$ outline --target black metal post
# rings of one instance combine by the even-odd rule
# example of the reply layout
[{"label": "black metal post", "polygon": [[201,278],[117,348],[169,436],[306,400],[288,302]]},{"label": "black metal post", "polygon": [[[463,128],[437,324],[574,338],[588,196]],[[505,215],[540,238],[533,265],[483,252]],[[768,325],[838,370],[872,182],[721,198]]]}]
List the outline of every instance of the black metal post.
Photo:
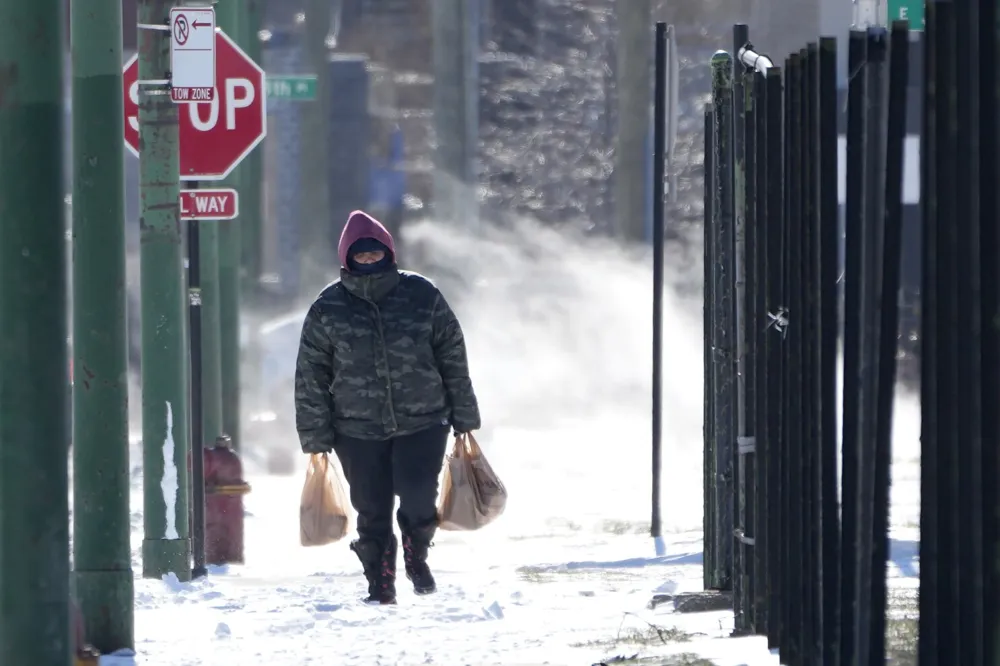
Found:
[{"label": "black metal post", "polygon": [[817,459],[818,455],[817,436],[818,432],[817,377],[817,311],[818,307],[816,222],[817,170],[818,147],[817,143],[816,100],[817,44],[810,43],[801,52],[803,60],[802,89],[802,197],[801,242],[800,247],[802,296],[800,313],[802,380],[802,508],[804,597],[803,610],[804,635],[803,640],[805,657],[811,662],[818,660],[821,654],[818,641],[820,619],[818,615],[819,595],[818,555],[820,544]]},{"label": "black metal post", "polygon": [[978,93],[979,61],[994,55],[981,56],[978,41],[978,2],[954,2],[954,79],[945,85],[952,90],[956,117],[955,214],[952,225],[955,241],[954,311],[956,318],[956,415],[955,448],[957,469],[956,524],[958,536],[959,651],[955,658],[958,663],[983,664],[983,546],[982,459],[981,348],[979,235],[980,231],[979,182],[979,100]]},{"label": "black metal post", "polygon": [[961,342],[957,308],[957,273],[966,268],[958,263],[956,218],[957,210],[957,118],[955,81],[956,66],[955,2],[929,2],[937,12],[934,57],[934,78],[939,94],[935,100],[935,215],[933,244],[936,255],[937,321],[936,325],[937,419],[937,463],[939,502],[938,544],[940,559],[938,587],[939,652],[953,659],[961,653],[961,622],[964,617],[959,592],[959,570],[962,564],[959,552],[958,523],[968,518],[959,514],[958,441],[959,418],[957,365]]},{"label": "black metal post", "polygon": [[756,576],[758,522],[757,501],[759,490],[757,483],[757,431],[755,423],[756,398],[755,313],[754,302],[756,286],[755,271],[756,237],[756,179],[757,175],[755,126],[758,101],[755,97],[754,79],[755,72],[748,70],[742,73],[745,100],[743,160],[744,216],[742,237],[743,253],[743,292],[741,300],[742,321],[741,332],[744,352],[741,375],[744,397],[743,401],[744,419],[743,435],[738,439],[739,456],[742,461],[741,483],[743,487],[742,500],[743,510],[742,559],[744,576],[743,607],[746,621],[741,630],[745,633],[757,633],[757,610],[755,602],[759,582]]},{"label": "black metal post", "polygon": [[861,297],[862,228],[864,223],[864,129],[865,64],[867,57],[867,37],[865,31],[851,31],[849,38],[848,65],[849,77],[847,110],[845,219],[843,383],[842,396],[842,466],[841,551],[843,555],[840,572],[840,666],[856,665],[857,627],[857,571],[855,554],[858,546],[859,475],[860,447],[858,434]]},{"label": "black metal post", "polygon": [[907,22],[897,22],[892,25],[885,151],[884,213],[881,234],[881,260],[878,356],[878,384],[876,412],[874,495],[872,534],[873,549],[871,605],[872,621],[868,663],[885,663],[885,638],[887,605],[886,570],[889,554],[889,496],[892,453],[891,448],[893,404],[895,392],[896,358],[899,321],[899,300],[902,236],[902,212],[906,99],[909,71],[908,53],[909,31]]},{"label": "black metal post", "polygon": [[[734,561],[733,581],[734,599],[734,635],[747,634],[753,621],[749,616],[747,566],[750,556],[747,538],[750,527],[747,513],[748,501],[748,459],[744,452],[753,441],[748,439],[746,391],[747,347],[746,315],[745,308],[746,276],[746,134],[748,98],[743,75],[743,68],[739,62],[732,78],[733,196],[733,278],[734,282],[733,305],[733,331],[735,335],[735,355],[732,371],[734,376],[736,403],[736,431],[737,445],[734,449],[733,469],[736,473],[735,492],[732,498],[735,531],[733,535]],[[737,54],[748,43],[748,27],[744,24],[735,24],[733,30],[733,53]]]},{"label": "black metal post", "polygon": [[734,325],[734,270],[733,157],[732,98],[733,62],[729,53],[718,51],[712,58],[713,84],[713,114],[715,182],[714,223],[716,258],[713,275],[716,300],[713,358],[717,394],[715,416],[715,454],[716,506],[718,526],[717,565],[716,577],[718,589],[732,589],[734,581],[733,533],[734,475],[733,463],[736,453],[735,420],[736,394],[733,374],[735,354]]},{"label": "black metal post", "polygon": [[714,574],[717,566],[717,541],[715,451],[715,414],[716,391],[714,360],[715,303],[714,266],[716,259],[714,244],[714,222],[716,215],[714,211],[715,189],[715,155],[712,104],[706,104],[704,111],[705,148],[704,169],[703,269],[704,273],[703,320],[704,412],[703,435],[704,440],[703,503],[704,507],[703,524],[703,576],[705,589],[715,589],[716,581]]},{"label": "black metal post", "polygon": [[[190,426],[192,489],[191,520],[191,544],[193,559],[192,578],[207,576],[205,546],[205,492],[203,447],[204,441],[202,414],[202,330],[201,321],[200,220],[187,220],[189,339],[190,371]],[[197,183],[192,187],[197,190]]]},{"label": "black metal post", "polygon": [[793,96],[798,57],[794,52],[785,61],[783,116],[783,190],[780,236],[781,257],[780,286],[782,312],[776,315],[783,318],[781,385],[781,402],[779,413],[781,437],[779,447],[781,470],[779,484],[781,488],[779,523],[781,531],[780,539],[781,605],[781,643],[778,649],[791,660],[797,634],[796,595],[797,589],[793,571],[795,550],[790,543],[794,535],[793,522],[792,484],[793,472],[790,409],[792,399],[790,318],[791,314],[791,226],[794,213],[792,175],[798,164],[793,151],[793,125],[794,111]]},{"label": "black metal post", "polygon": [[802,528],[803,498],[802,358],[803,318],[801,236],[803,220],[801,211],[803,170],[802,157],[802,83],[804,64],[801,54],[793,53],[788,74],[788,150],[786,181],[788,189],[785,256],[786,266],[785,284],[788,301],[788,348],[786,374],[785,430],[787,434],[786,467],[786,495],[785,517],[788,523],[786,571],[788,578],[786,604],[788,645],[782,647],[781,653],[788,656],[788,666],[804,666],[807,662],[805,646],[802,642],[804,631],[804,551],[806,545]]},{"label": "black metal post", "polygon": [[663,356],[662,342],[664,270],[664,202],[667,115],[666,104],[666,23],[657,21],[655,35],[654,134],[652,206],[653,244],[653,310],[652,427],[652,479],[651,536],[655,539],[657,556],[664,554],[662,536],[661,503],[662,386]]},{"label": "black metal post", "polygon": [[752,288],[747,310],[750,316],[748,327],[751,348],[752,396],[755,449],[754,454],[754,494],[753,515],[753,603],[754,633],[767,635],[769,619],[768,598],[770,583],[768,552],[769,546],[769,523],[775,519],[768,511],[768,502],[772,488],[768,486],[767,468],[771,451],[770,434],[767,428],[767,376],[768,372],[767,341],[767,265],[766,261],[767,239],[767,188],[768,166],[767,111],[768,104],[765,73],[753,72],[751,76],[754,104],[754,123],[752,132],[755,148],[752,160],[747,161],[753,164],[753,223],[747,225],[752,237]]},{"label": "black metal post", "polygon": [[872,626],[874,610],[872,604],[872,580],[877,575],[873,568],[873,534],[876,451],[875,429],[877,413],[879,329],[878,297],[881,274],[880,239],[884,213],[885,152],[884,143],[886,118],[885,95],[885,72],[887,48],[887,34],[884,28],[874,27],[867,30],[867,51],[865,105],[865,213],[862,238],[861,333],[859,380],[860,499],[858,516],[859,542],[855,552],[859,583],[857,624],[858,646],[857,664],[869,664]]},{"label": "black metal post", "polygon": [[839,240],[837,93],[836,69],[837,47],[835,38],[823,37],[819,43],[817,71],[818,138],[819,157],[817,164],[818,197],[817,230],[818,252],[817,270],[819,306],[818,313],[818,401],[820,412],[817,419],[820,428],[818,446],[819,463],[821,596],[820,624],[823,664],[836,665],[840,624],[839,605],[840,539],[837,460],[837,376],[839,316],[838,300]]},{"label": "black metal post", "polygon": [[794,591],[794,582],[790,571],[792,550],[789,544],[792,532],[790,506],[791,480],[788,412],[790,401],[790,353],[789,322],[790,292],[788,288],[789,271],[789,226],[791,214],[792,127],[792,110],[793,72],[797,56],[791,53],[785,61],[783,84],[784,88],[782,118],[783,140],[781,147],[783,168],[782,211],[780,230],[780,266],[779,289],[783,311],[772,314],[776,322],[783,322],[782,334],[780,378],[779,382],[781,401],[778,414],[780,432],[778,456],[781,462],[778,484],[782,489],[779,499],[779,571],[781,578],[779,585],[782,593],[780,597],[780,622],[781,626],[779,651],[790,659],[791,637],[794,632],[791,622]]},{"label": "black metal post", "polygon": [[737,204],[736,254],[737,308],[739,361],[736,369],[741,393],[738,450],[739,488],[736,508],[741,522],[736,535],[741,558],[742,583],[735,606],[739,609],[735,629],[737,633],[765,633],[767,582],[766,553],[766,480],[762,436],[764,419],[763,402],[765,398],[763,356],[767,322],[761,225],[766,216],[766,128],[764,75],[773,65],[768,57],[755,52],[749,42],[746,25],[734,26],[734,49],[743,74],[737,80],[743,90],[735,92],[734,126],[742,125],[742,132],[737,131],[734,192],[742,202]]},{"label": "black metal post", "polygon": [[987,406],[982,412],[982,460],[984,581],[983,586],[984,639],[983,664],[995,664],[1000,658],[1000,544],[999,515],[988,508],[997,506],[1000,463],[1000,410],[988,407],[1000,403],[1000,327],[987,324],[1000,321],[1000,277],[996,259],[1000,254],[1000,212],[997,205],[997,193],[1000,186],[1000,166],[998,162],[997,106],[998,70],[997,8],[995,3],[980,4],[977,27],[980,54],[989,54],[979,62],[978,98],[979,106],[979,157],[980,289],[980,302],[977,306],[980,312],[982,331],[982,369],[981,406]]},{"label": "black metal post", "polygon": [[938,291],[939,264],[937,259],[938,195],[937,177],[938,165],[939,84],[942,80],[938,75],[938,26],[939,8],[947,4],[942,2],[926,2],[925,9],[923,110],[924,114],[920,150],[921,172],[922,263],[921,305],[920,309],[921,403],[921,497],[919,554],[921,569],[919,585],[919,643],[918,658],[920,666],[940,666],[942,649],[953,644],[943,635],[941,615],[946,615],[954,609],[942,607],[948,592],[941,589],[942,577],[940,573],[946,556],[941,549],[942,522],[951,518],[939,512],[943,489],[939,487],[939,425],[938,420],[939,394],[938,378],[940,373],[938,320],[940,307]]},{"label": "black metal post", "polygon": [[766,183],[767,213],[764,218],[762,245],[765,250],[767,335],[765,349],[767,367],[766,380],[766,440],[765,444],[767,501],[768,618],[767,622],[769,647],[773,649],[780,645],[784,629],[783,592],[786,579],[783,566],[784,518],[782,499],[786,494],[781,482],[784,465],[784,435],[782,427],[782,410],[784,403],[783,380],[785,349],[783,270],[784,194],[784,100],[781,70],[775,67],[766,72]]}]

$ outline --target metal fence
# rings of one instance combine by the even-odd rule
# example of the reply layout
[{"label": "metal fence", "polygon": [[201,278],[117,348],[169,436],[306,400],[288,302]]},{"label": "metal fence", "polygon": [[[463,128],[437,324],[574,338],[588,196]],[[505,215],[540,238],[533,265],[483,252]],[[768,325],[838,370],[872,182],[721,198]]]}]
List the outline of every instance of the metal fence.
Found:
[{"label": "metal fence", "polygon": [[926,3],[925,112],[922,163],[924,228],[922,422],[922,455],[920,625],[920,664],[994,664],[1000,656],[998,625],[1000,618],[1000,549],[997,518],[998,424],[997,415],[1000,357],[998,248],[997,165],[998,18],[995,3],[938,2]]},{"label": "metal fence", "polygon": [[[850,35],[845,216],[842,231],[838,203],[836,39],[823,37],[776,63],[752,47],[746,26],[735,25],[733,55],[720,51],[712,58],[713,98],[705,111],[706,140],[705,245],[706,405],[705,582],[707,588],[733,590],[736,634],[764,634],[787,665],[884,663],[891,421],[895,386],[905,123],[888,121],[905,117],[909,35],[907,23],[897,21],[890,32],[875,27]],[[843,431],[837,432],[838,340],[843,343]],[[838,438],[842,444],[842,494],[838,492]],[[840,315],[840,282],[844,285],[843,319]],[[841,232],[844,236],[844,264],[839,257]]]}]

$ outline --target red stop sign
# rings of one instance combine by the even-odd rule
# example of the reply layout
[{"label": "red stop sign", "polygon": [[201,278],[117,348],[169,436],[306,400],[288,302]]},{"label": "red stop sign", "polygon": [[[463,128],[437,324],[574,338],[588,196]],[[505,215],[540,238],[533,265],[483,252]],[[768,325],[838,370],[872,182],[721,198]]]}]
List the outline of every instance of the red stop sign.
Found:
[{"label": "red stop sign", "polygon": [[[216,92],[213,102],[179,103],[180,180],[219,180],[225,178],[266,136],[266,104],[263,70],[221,30],[216,30]],[[123,73],[124,113],[124,141],[133,154],[139,156],[138,87],[138,69],[137,56],[133,56],[125,65]]]}]

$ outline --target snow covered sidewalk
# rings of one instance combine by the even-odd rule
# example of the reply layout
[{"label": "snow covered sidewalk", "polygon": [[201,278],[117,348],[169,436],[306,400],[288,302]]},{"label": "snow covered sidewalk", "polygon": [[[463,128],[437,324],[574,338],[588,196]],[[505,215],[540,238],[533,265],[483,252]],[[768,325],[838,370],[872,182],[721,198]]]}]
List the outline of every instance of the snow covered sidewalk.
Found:
[{"label": "snow covered sidewalk", "polygon": [[[734,623],[731,611],[677,615],[669,605],[646,609],[653,594],[701,590],[701,483],[697,447],[676,447],[665,470],[664,501],[668,548],[666,556],[657,558],[647,530],[648,480],[635,477],[635,450],[641,439],[619,436],[617,421],[580,423],[579,430],[554,434],[497,433],[498,444],[488,453],[512,494],[506,514],[496,523],[477,533],[439,533],[431,555],[440,593],[418,599],[401,575],[398,607],[369,607],[360,603],[364,585],[359,564],[344,542],[309,550],[298,543],[298,508],[303,476],[249,476],[254,491],[246,497],[246,565],[213,570],[208,579],[191,583],[136,579],[136,657],[103,657],[101,666],[229,666],[235,664],[363,666],[429,664],[488,666],[627,664],[706,666],[778,666],[763,637],[729,638]],[[917,585],[918,464],[901,446],[893,470],[892,514],[894,550],[890,573],[898,588]],[[142,516],[133,510],[134,570],[141,574]],[[141,478],[135,469],[132,507],[142,508]],[[620,456],[598,455],[617,436],[624,446]]]},{"label": "snow covered sidewalk", "polygon": [[[733,666],[778,664],[761,638],[730,639],[732,612],[674,614],[667,604],[651,611],[646,607],[653,593],[701,590],[701,534],[692,532],[672,536],[665,557],[652,557],[653,543],[637,523],[607,523],[598,533],[549,519],[550,533],[512,535],[500,530],[468,534],[440,533],[432,553],[440,591],[436,595],[417,598],[401,576],[398,607],[370,607],[360,603],[364,584],[357,561],[344,542],[313,550],[298,547],[297,508],[301,477],[251,477],[254,490],[247,500],[247,566],[215,568],[207,579],[185,584],[174,580],[136,580],[136,658],[104,657],[101,666],[208,666],[242,664],[371,666],[395,664],[467,664],[471,666],[547,664],[588,666],[618,657],[639,659],[609,663],[683,664]],[[141,542],[141,522],[135,523],[135,547]]]}]

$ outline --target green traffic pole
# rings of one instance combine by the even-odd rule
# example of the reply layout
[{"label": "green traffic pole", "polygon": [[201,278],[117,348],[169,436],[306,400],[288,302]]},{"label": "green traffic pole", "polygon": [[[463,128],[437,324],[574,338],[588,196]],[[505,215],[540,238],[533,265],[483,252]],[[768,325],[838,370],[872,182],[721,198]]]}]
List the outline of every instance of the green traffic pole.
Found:
[{"label": "green traffic pole", "polygon": [[[717,252],[713,278],[716,287],[713,341],[717,345],[728,344],[734,312],[732,298],[733,283],[729,273],[735,247],[732,235],[733,223],[733,148],[732,144],[733,60],[729,53],[719,50],[711,57],[713,123],[714,133],[715,203],[713,207],[713,244]],[[712,446],[713,485],[711,489],[715,511],[715,524],[711,526],[715,554],[714,589],[732,590],[734,553],[733,540],[733,499],[735,491],[732,485],[733,444],[737,440],[733,431],[736,424],[732,411],[735,396],[730,365],[720,359],[714,366],[714,387],[717,397],[714,407],[715,437]]]},{"label": "green traffic pole", "polygon": [[328,89],[329,72],[327,38],[331,22],[331,3],[327,0],[306,0],[305,30],[306,48],[312,73],[317,77],[316,99],[302,105],[303,130],[300,135],[302,172],[304,179],[302,229],[304,244],[300,290],[304,295],[318,292],[328,280],[328,271],[337,266],[333,259],[331,211],[328,194],[329,182],[329,147],[327,143],[329,114]]},{"label": "green traffic pole", "polygon": [[0,102],[0,319],[3,331],[0,342],[0,512],[0,663],[68,666],[71,662],[68,473],[69,426],[67,328],[66,219],[64,172],[63,3],[56,0],[0,1],[0,71],[2,75]]},{"label": "green traffic pole", "polygon": [[183,240],[179,218],[179,132],[177,107],[170,99],[168,86],[160,83],[168,78],[170,67],[170,33],[151,26],[167,26],[170,0],[138,0],[140,192],[141,257],[142,387],[144,509],[143,577],[156,578],[172,572],[181,580],[191,579],[189,524],[188,432],[185,275],[183,271]]},{"label": "green traffic pole", "polygon": [[[222,385],[222,417],[223,429],[231,438],[233,450],[239,451],[241,444],[240,354],[240,268],[242,249],[239,219],[218,222],[219,230],[220,318]],[[248,42],[243,31],[246,6],[245,0],[219,0],[216,6],[217,25],[231,36],[241,48],[247,48]],[[225,181],[226,185],[240,191],[243,180],[241,166],[237,168]]]},{"label": "green traffic pole", "polygon": [[76,592],[88,641],[104,654],[134,646],[133,587],[130,536],[130,472],[129,468],[124,185],[122,70],[122,9],[120,0],[93,0],[87,4],[71,3],[73,110],[73,349],[74,353],[73,420],[73,550]]},{"label": "green traffic pole", "polygon": [[[242,246],[242,294],[244,306],[250,308],[250,316],[245,319],[250,325],[246,353],[241,370],[249,372],[251,377],[259,377],[261,364],[261,345],[255,318],[260,316],[262,259],[262,208],[263,148],[258,146],[243,161],[240,226]],[[250,57],[256,62],[262,64],[262,45],[260,37],[262,0],[247,0],[246,21],[248,40],[244,47]]]},{"label": "green traffic pole", "polygon": [[[244,281],[244,295],[248,297],[249,302],[254,304],[260,284],[262,257],[262,202],[263,156],[262,148],[258,148],[251,152],[245,159],[242,166],[243,170],[241,200],[241,216],[240,229],[243,252],[242,260]],[[258,35],[261,28],[261,6],[264,0],[246,0],[246,23],[247,43],[241,45],[255,62],[262,63],[262,51],[261,40]]]}]

